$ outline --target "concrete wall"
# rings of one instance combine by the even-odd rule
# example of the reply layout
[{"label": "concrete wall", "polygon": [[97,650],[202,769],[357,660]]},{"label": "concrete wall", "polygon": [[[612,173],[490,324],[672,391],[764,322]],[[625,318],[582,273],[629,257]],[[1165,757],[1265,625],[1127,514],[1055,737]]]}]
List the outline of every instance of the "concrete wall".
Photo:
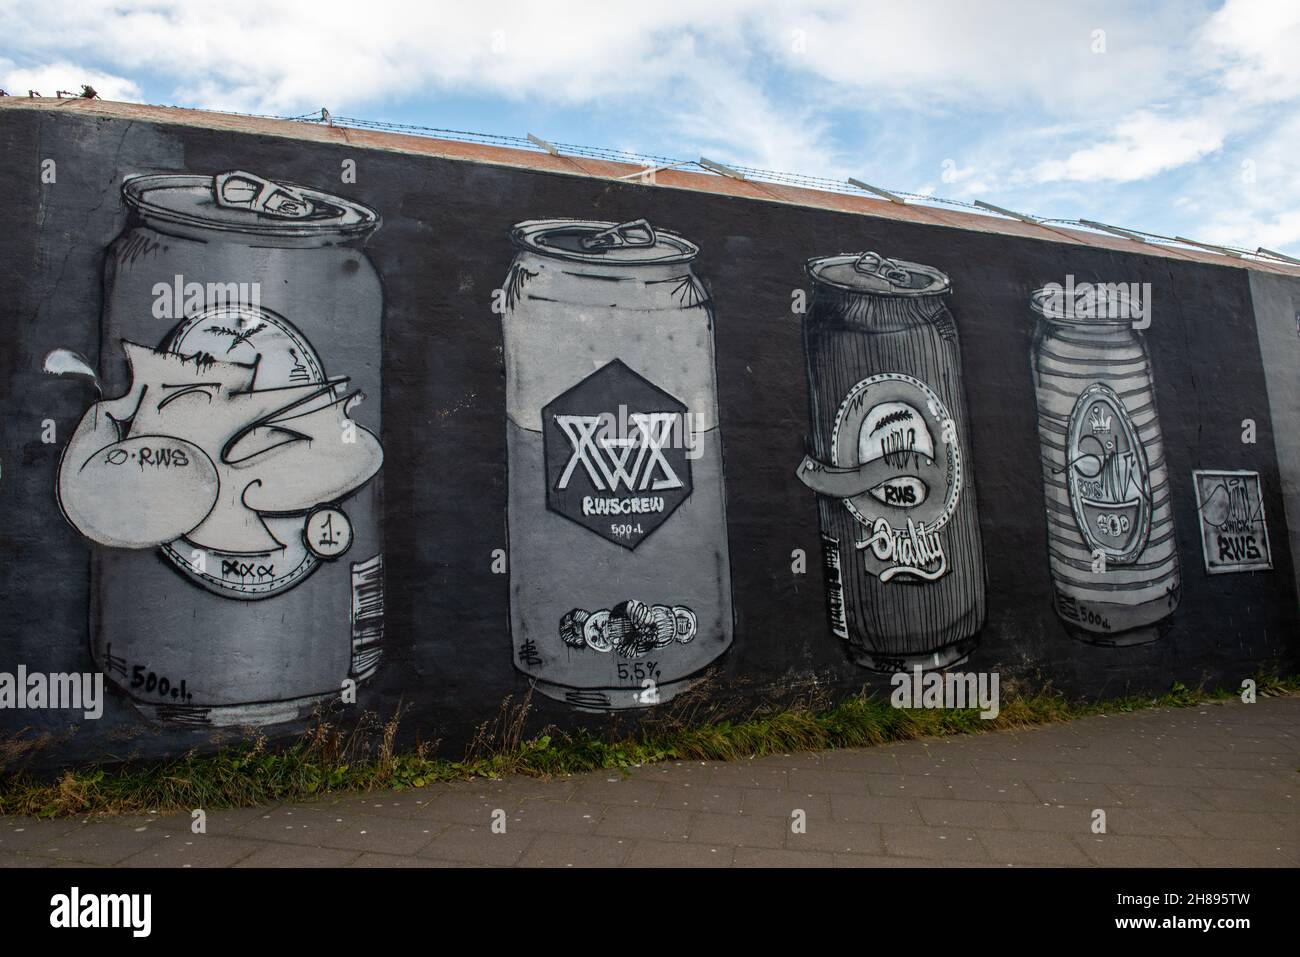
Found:
[{"label": "concrete wall", "polygon": [[[71,709],[0,709],[4,734],[46,738],[36,763],[168,754],[229,739],[250,722],[287,738],[324,702],[387,714],[404,707],[403,740],[439,738],[452,755],[507,697],[534,691],[534,725],[626,727],[665,708],[769,701],[814,687],[846,694],[911,666],[999,672],[1090,696],[1165,689],[1173,680],[1235,685],[1261,667],[1297,667],[1298,280],[1218,265],[544,171],[54,110],[1,110],[0,285],[9,347],[0,353],[1,674],[104,673],[108,685],[102,718]],[[1030,299],[1050,284],[1134,283],[1120,322],[1059,321],[1067,299]],[[593,238],[597,228],[520,225],[562,219],[634,225]],[[811,270],[807,260],[851,254]]]}]

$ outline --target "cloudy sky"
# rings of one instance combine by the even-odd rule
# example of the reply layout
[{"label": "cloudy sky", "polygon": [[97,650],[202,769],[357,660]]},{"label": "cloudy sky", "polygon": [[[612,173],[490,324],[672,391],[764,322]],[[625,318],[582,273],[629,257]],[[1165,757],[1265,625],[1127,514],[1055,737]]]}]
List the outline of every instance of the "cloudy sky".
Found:
[{"label": "cloudy sky", "polygon": [[326,105],[335,115],[546,139],[843,179],[850,176],[892,189],[995,204],[1046,217],[1082,217],[1166,234],[1300,255],[1300,0],[1177,0],[1143,3],[996,0],[874,3],[863,0],[657,0],[653,2],[443,2],[243,0],[62,0],[56,5],[0,0],[0,86],[12,94],[93,86],[106,98],[280,115],[302,114]]}]

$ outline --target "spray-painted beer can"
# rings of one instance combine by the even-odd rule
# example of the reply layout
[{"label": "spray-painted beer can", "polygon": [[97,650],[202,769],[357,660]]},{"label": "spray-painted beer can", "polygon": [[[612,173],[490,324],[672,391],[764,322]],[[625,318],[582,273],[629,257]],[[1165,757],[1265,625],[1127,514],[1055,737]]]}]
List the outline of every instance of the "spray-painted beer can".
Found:
[{"label": "spray-painted beer can", "polygon": [[1147,349],[1122,303],[1099,302],[1092,286],[1080,284],[1076,295],[1064,296],[1059,288],[1047,287],[1033,292],[1030,306],[1038,316],[1031,361],[1036,396],[1050,564],[1056,610],[1073,636],[1100,645],[1131,645],[1158,639],[1157,623],[1172,613],[1179,601],[1180,575],[1168,475]]},{"label": "spray-painted beer can", "polygon": [[270,723],[292,719],[371,676],[378,665],[383,627],[382,531],[379,499],[382,284],[361,245],[380,223],[375,211],[340,197],[239,172],[210,175],[147,175],[127,179],[121,192],[130,220],[107,252],[101,325],[101,400],[88,410],[63,454],[58,491],[62,512],[92,543],[91,651],[96,662],[142,711],[161,720],[200,725]]},{"label": "spray-painted beer can", "polygon": [[943,273],[927,265],[891,260],[870,252],[813,259],[807,264],[814,291],[802,326],[810,395],[812,453],[799,465],[798,477],[818,494],[830,628],[847,644],[857,663],[884,672],[949,666],[965,660],[975,647],[985,611],[985,570],[976,505],[957,327],[946,305],[951,283]]},{"label": "spray-painted beer can", "polygon": [[510,233],[517,253],[501,293],[507,393],[510,610],[515,664],[541,692],[584,710],[609,710],[661,704],[693,683],[732,642],[732,608],[711,301],[692,268],[698,247],[643,220],[626,223],[547,220],[520,223]]}]

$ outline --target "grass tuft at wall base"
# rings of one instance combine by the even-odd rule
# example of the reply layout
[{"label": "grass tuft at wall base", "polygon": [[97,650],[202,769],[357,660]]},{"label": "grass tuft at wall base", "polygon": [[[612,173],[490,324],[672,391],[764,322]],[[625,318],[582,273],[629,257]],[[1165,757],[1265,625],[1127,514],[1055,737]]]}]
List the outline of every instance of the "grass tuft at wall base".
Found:
[{"label": "grass tuft at wall base", "polygon": [[[1185,707],[1239,696],[1240,691],[1192,689],[1178,683],[1158,697],[1128,697],[1089,703],[1072,702],[1049,688],[1029,693],[1004,686],[999,716],[985,721],[975,709],[947,710],[897,709],[886,699],[862,693],[827,708],[797,705],[747,719],[699,723],[673,718],[634,735],[604,742],[590,734],[544,733],[525,740],[522,731],[531,701],[514,706],[505,701],[496,723],[485,723],[461,761],[432,758],[428,744],[400,754],[393,749],[400,717],[345,731],[322,716],[297,743],[271,751],[259,734],[207,757],[191,753],[164,763],[69,770],[52,783],[23,774],[7,774],[0,764],[0,813],[49,817],[89,814],[171,813],[248,806],[310,798],[331,792],[418,788],[435,782],[515,774],[550,776],[628,767],[669,760],[732,760],[787,752],[859,747],[937,736],[1023,728],[1087,716],[1127,712],[1154,707]],[[1300,676],[1256,675],[1257,696],[1300,693]]]}]

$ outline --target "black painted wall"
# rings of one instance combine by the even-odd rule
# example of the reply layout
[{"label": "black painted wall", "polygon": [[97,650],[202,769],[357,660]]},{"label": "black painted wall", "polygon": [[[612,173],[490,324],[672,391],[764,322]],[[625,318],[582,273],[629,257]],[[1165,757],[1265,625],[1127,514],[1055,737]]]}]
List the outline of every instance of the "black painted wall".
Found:
[{"label": "black painted wall", "polygon": [[[386,714],[404,703],[403,739],[440,739],[446,755],[458,756],[472,729],[528,687],[512,663],[506,576],[491,573],[492,550],[505,547],[506,499],[504,396],[500,322],[490,303],[514,256],[507,230],[521,220],[555,217],[624,221],[643,217],[700,245],[695,270],[713,294],[736,640],[720,664],[715,694],[762,701],[813,677],[845,692],[887,682],[851,664],[826,625],[815,497],[794,476],[806,446],[809,408],[798,317],[791,313],[791,290],[807,287],[802,264],[810,257],[864,249],[937,267],[952,278],[950,307],[960,331],[980,520],[988,571],[988,613],[979,648],[965,668],[1048,681],[1074,695],[1101,696],[1166,689],[1174,680],[1234,685],[1263,666],[1297,670],[1297,601],[1273,437],[1268,405],[1246,271],[697,193],[223,131],[13,108],[0,111],[0,293],[5,345],[0,351],[0,670],[87,671],[89,545],[60,517],[53,493],[60,448],[92,397],[90,388],[42,374],[42,358],[54,347],[74,348],[96,364],[104,250],[127,222],[119,187],[129,174],[243,169],[336,192],[379,210],[385,220],[367,250],[384,281],[384,489],[388,590],[386,659],[359,705]],[[1094,647],[1069,638],[1052,607],[1030,360],[1033,289],[1069,275],[1077,280],[1151,282],[1155,312],[1146,335],[1170,472],[1183,577],[1183,596],[1166,638],[1126,650]],[[1198,468],[1247,469],[1261,473],[1274,567],[1269,573],[1205,575],[1191,472]],[[64,712],[0,712],[0,733],[50,736],[37,763],[169,754],[234,735],[151,726],[112,694],[101,721],[83,721]],[[558,703],[535,698],[534,722],[598,728],[634,720],[579,714]],[[41,443],[44,419],[56,420],[61,442]],[[41,160],[57,162],[57,183],[41,184]],[[807,552],[808,573],[791,574],[792,550]],[[1245,417],[1259,424],[1256,444],[1240,442]],[[357,183],[339,182],[344,159],[357,161]]]}]

